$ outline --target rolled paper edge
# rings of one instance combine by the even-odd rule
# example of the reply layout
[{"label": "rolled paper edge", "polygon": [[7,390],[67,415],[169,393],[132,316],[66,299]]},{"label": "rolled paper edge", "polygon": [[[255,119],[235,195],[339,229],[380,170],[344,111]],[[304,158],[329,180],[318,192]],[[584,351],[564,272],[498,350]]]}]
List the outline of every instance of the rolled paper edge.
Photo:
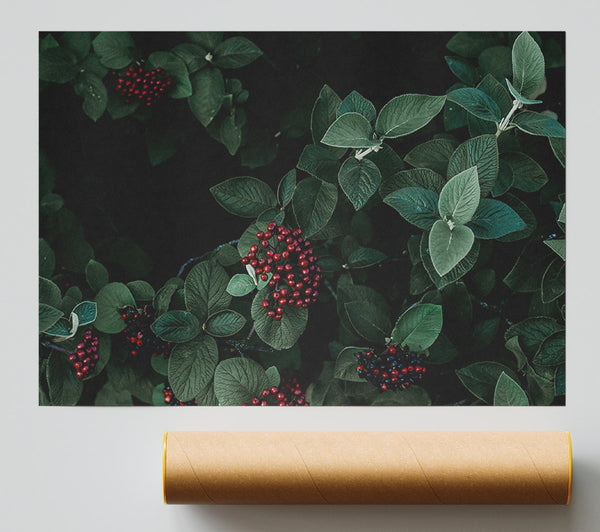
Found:
[{"label": "rolled paper edge", "polygon": [[571,501],[572,483],[573,466],[572,449],[572,442],[570,432],[566,431],[568,441],[569,453],[569,472],[568,491],[567,500],[565,505],[569,505]]},{"label": "rolled paper edge", "polygon": [[167,443],[168,431],[164,431],[163,440],[163,446],[162,467],[163,489],[163,501],[164,505],[168,504],[167,500],[166,483],[166,469],[167,447]]}]

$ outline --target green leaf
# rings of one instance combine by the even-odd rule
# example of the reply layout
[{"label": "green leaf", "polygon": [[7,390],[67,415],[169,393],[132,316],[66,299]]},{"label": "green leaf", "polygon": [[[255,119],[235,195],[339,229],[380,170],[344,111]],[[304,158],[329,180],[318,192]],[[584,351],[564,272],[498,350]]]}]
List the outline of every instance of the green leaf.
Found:
[{"label": "green leaf", "polygon": [[478,207],[480,200],[480,191],[477,167],[472,167],[459,173],[450,179],[444,186],[439,196],[438,207],[440,215],[447,221],[451,221],[455,224],[465,224],[471,220]]},{"label": "green leaf", "polygon": [[235,215],[248,218],[254,218],[266,210],[277,205],[277,200],[274,193],[266,183],[256,178],[245,176],[231,178],[221,182],[210,188],[210,192],[219,204],[226,210]]},{"label": "green leaf", "polygon": [[339,170],[338,179],[341,188],[353,205],[356,210],[362,209],[369,199],[377,190],[381,182],[381,174],[378,168],[372,161],[365,159],[358,160],[354,157],[349,157],[344,162]]},{"label": "green leaf", "polygon": [[238,406],[244,403],[250,403],[254,397],[260,397],[261,391],[269,387],[269,380],[265,371],[257,362],[247,358],[231,358],[220,362],[215,371],[214,380],[214,391],[221,406]]},{"label": "green leaf", "polygon": [[336,119],[327,130],[321,140],[323,144],[334,147],[347,148],[367,148],[380,145],[382,141],[373,139],[373,129],[369,121],[362,115],[356,112],[352,112],[342,115]]},{"label": "green leaf", "polygon": [[498,174],[499,164],[497,139],[495,135],[483,135],[468,140],[461,144],[450,157],[447,176],[450,178],[467,169],[476,166],[481,192],[481,197],[484,197],[492,191]]},{"label": "green leaf", "polygon": [[435,192],[439,194],[447,181],[444,178],[432,170],[425,168],[416,168],[411,170],[400,171],[384,180],[380,187],[380,196],[383,198],[400,188],[407,187],[417,187],[427,189]]},{"label": "green leaf", "polygon": [[260,339],[273,348],[279,350],[289,349],[295,344],[306,327],[308,320],[308,312],[306,308],[290,307],[286,307],[282,315],[282,319],[278,322],[267,316],[267,310],[262,307],[262,301],[267,298],[271,291],[269,286],[256,294],[253,300],[251,308],[251,315],[254,322],[255,329]]},{"label": "green leaf", "polygon": [[188,38],[191,42],[196,43],[208,50],[213,51],[222,40],[223,32],[217,32],[213,31],[211,32],[205,31],[203,32],[197,31],[193,32],[187,32],[186,34]]},{"label": "green leaf", "polygon": [[209,334],[216,337],[226,337],[234,335],[244,328],[246,322],[246,318],[237,312],[232,310],[222,310],[209,317],[204,326],[205,331]]},{"label": "green leaf", "polygon": [[545,240],[544,243],[558,255],[564,261],[566,261],[566,239],[557,239],[555,240]]},{"label": "green leaf", "polygon": [[176,345],[171,352],[168,365],[168,378],[174,394],[181,401],[186,402],[195,398],[212,380],[218,361],[218,348],[215,340],[209,336],[202,336],[198,338],[185,343]]},{"label": "green leaf", "polygon": [[142,280],[127,282],[127,286],[130,290],[134,298],[137,302],[141,302],[152,301],[155,296],[155,292],[151,285],[147,282]]},{"label": "green leaf", "polygon": [[552,117],[547,115],[530,111],[522,111],[513,118],[512,123],[516,125],[523,132],[538,136],[565,138],[566,136],[566,130],[559,122]]},{"label": "green leaf", "polygon": [[450,51],[459,55],[470,58],[477,57],[484,50],[501,42],[502,38],[498,32],[485,32],[463,31],[455,34],[448,42],[446,46]]},{"label": "green leaf", "polygon": [[408,346],[411,351],[423,351],[430,347],[437,339],[441,331],[443,323],[442,307],[440,305],[428,304],[417,304],[409,309],[400,316],[392,332],[392,339],[403,347]]},{"label": "green leaf", "polygon": [[429,347],[429,354],[426,359],[428,364],[437,365],[445,364],[453,360],[458,354],[458,350],[444,334],[440,334],[435,342]]},{"label": "green leaf", "polygon": [[556,158],[565,169],[566,161],[566,142],[564,138],[549,137],[548,139],[552,150]]},{"label": "green leaf", "polygon": [[220,138],[222,143],[227,149],[230,155],[235,155],[241,145],[242,139],[242,125],[237,121],[235,116],[230,115],[223,119],[220,125]]},{"label": "green leaf", "polygon": [[76,93],[84,99],[82,107],[85,114],[95,122],[103,115],[106,109],[108,100],[108,95],[107,90],[101,78],[92,73],[84,72],[78,79],[74,87]]},{"label": "green leaf", "polygon": [[[189,73],[192,74],[204,67],[207,62],[205,57],[207,53],[203,47],[195,43],[189,43],[181,43],[172,48],[173,54],[183,61]],[[189,77],[188,82],[189,84]]]},{"label": "green leaf", "polygon": [[420,386],[411,385],[410,387],[404,390],[393,391],[389,390],[379,394],[376,399],[371,402],[371,406],[428,406],[432,404],[429,396],[426,390]]},{"label": "green leaf", "polygon": [[76,64],[76,58],[74,53],[64,48],[52,47],[40,52],[39,59],[39,80],[58,83],[65,83],[74,79],[78,71]]},{"label": "green leaf", "polygon": [[265,352],[260,352],[260,361],[265,366],[276,366],[281,371],[288,369],[289,370],[296,370],[300,369],[301,361],[301,353],[297,344],[290,349],[281,351]]},{"label": "green leaf", "polygon": [[76,331],[70,321],[65,318],[60,318],[57,322],[46,330],[45,334],[59,338],[66,340],[73,337]]},{"label": "green leaf", "polygon": [[239,68],[248,65],[262,55],[262,51],[251,41],[244,37],[238,36],[229,38],[217,45],[214,49],[214,56],[213,63],[222,68]]},{"label": "green leaf", "polygon": [[417,94],[405,94],[396,97],[389,101],[381,110],[377,118],[375,129],[378,134],[384,138],[395,138],[408,135],[418,130],[428,124],[442,109],[446,100],[446,96],[432,96]]},{"label": "green leaf", "polygon": [[475,241],[471,249],[465,258],[460,261],[450,272],[442,276],[440,276],[433,264],[431,257],[429,242],[429,235],[423,232],[420,243],[420,253],[423,264],[429,276],[437,288],[441,288],[461,278],[472,269],[476,262],[479,255],[480,245],[478,240]]},{"label": "green leaf", "polygon": [[60,195],[52,193],[48,193],[43,196],[40,201],[40,212],[43,214],[48,215],[53,213],[59,210],[63,207],[64,203],[64,199]]},{"label": "green leaf", "polygon": [[484,93],[495,102],[499,109],[502,116],[506,116],[510,111],[512,107],[512,101],[509,94],[504,86],[495,78],[488,73],[477,86],[477,88]]},{"label": "green leaf", "polygon": [[78,321],[79,326],[84,326],[94,322],[97,316],[97,303],[90,301],[83,301],[75,306],[72,312],[77,315]]},{"label": "green leaf", "polygon": [[497,178],[492,191],[492,195],[496,197],[500,196],[507,192],[514,184],[514,177],[511,166],[504,160],[500,158],[499,165],[499,169]]},{"label": "green leaf", "polygon": [[488,404],[493,404],[496,385],[501,374],[504,373],[516,382],[519,379],[511,369],[501,363],[490,361],[484,361],[472,364],[462,369],[456,370],[456,374],[464,386],[474,395],[483,401]]},{"label": "green leaf", "polygon": [[115,32],[107,31],[99,33],[92,43],[95,52],[104,66],[114,69],[120,69],[129,65],[133,58],[135,43],[128,32]]},{"label": "green leaf", "polygon": [[384,343],[385,338],[389,336],[392,326],[389,314],[386,310],[371,302],[355,301],[344,305],[346,311],[351,324],[359,335],[369,341],[380,344]]},{"label": "green leaf", "polygon": [[495,239],[511,233],[525,229],[526,224],[511,207],[497,200],[487,199],[482,199],[472,220],[467,224],[472,230],[476,238],[489,239]]},{"label": "green leaf", "polygon": [[446,275],[466,257],[473,245],[474,239],[474,235],[471,229],[463,225],[458,225],[451,229],[447,223],[439,219],[433,226],[429,235],[429,245],[431,258],[434,268],[440,276]]},{"label": "green leaf", "polygon": [[256,287],[254,280],[247,274],[235,274],[230,280],[226,289],[229,294],[236,297],[242,297],[252,292]]},{"label": "green leaf", "polygon": [[544,304],[550,303],[565,293],[565,261],[558,257],[551,262],[546,270],[542,279],[541,292],[541,299]]},{"label": "green leaf", "polygon": [[296,173],[295,169],[292,169],[282,178],[278,186],[277,192],[277,196],[282,207],[285,208],[292,200],[296,185]]},{"label": "green leaf", "polygon": [[225,94],[225,89],[224,80],[220,70],[213,68],[207,68],[196,73],[192,80],[192,94],[188,99],[189,106],[196,118],[206,127],[211,123],[221,108]]},{"label": "green leaf", "polygon": [[475,290],[478,295],[482,298],[487,297],[492,291],[494,287],[495,283],[496,275],[495,271],[491,268],[486,268],[477,271],[473,277],[473,281],[475,285]]},{"label": "green leaf", "polygon": [[188,70],[183,60],[173,53],[162,51],[157,51],[150,54],[148,58],[148,62],[155,67],[159,67],[165,70],[166,74],[174,79],[174,88],[169,93],[170,97],[177,99],[186,98],[192,95],[192,85],[190,81]]},{"label": "green leaf", "polygon": [[502,242],[510,242],[526,238],[531,235],[537,226],[537,221],[532,211],[518,198],[510,194],[505,194],[503,197],[503,202],[507,204],[518,214],[521,219],[525,222],[526,226],[523,230],[512,233],[498,239]]},{"label": "green leaf", "polygon": [[459,80],[468,85],[474,85],[479,81],[480,76],[476,68],[474,67],[468,62],[458,57],[445,56],[445,60],[451,71]]},{"label": "green leaf", "polygon": [[91,289],[95,292],[97,292],[108,283],[109,278],[109,274],[106,268],[102,264],[92,259],[86,265],[85,271],[86,279]]},{"label": "green leaf", "polygon": [[335,362],[334,373],[334,377],[345,381],[354,382],[365,382],[358,374],[357,370],[358,362],[356,356],[357,353],[364,352],[366,349],[362,347],[346,347],[339,352]]},{"label": "green leaf", "polygon": [[189,312],[181,310],[173,310],[167,312],[154,321],[151,326],[151,330],[164,341],[179,343],[184,343],[196,337],[201,332],[200,323],[195,315]]},{"label": "green leaf", "polygon": [[121,316],[123,308],[130,306],[135,307],[135,300],[126,285],[116,282],[104,285],[97,294],[95,300],[97,307],[98,314],[95,322],[95,327],[101,332],[111,334],[115,334],[122,331],[126,325]]},{"label": "green leaf", "polygon": [[76,286],[70,286],[67,290],[63,299],[61,309],[66,315],[70,315],[73,309],[77,304],[81,302],[83,298],[81,290]]},{"label": "green leaf", "polygon": [[554,366],[565,363],[565,337],[564,330],[553,334],[550,336],[544,339],[533,359],[533,363],[544,366]]},{"label": "green leaf", "polygon": [[306,145],[297,164],[297,168],[304,171],[317,178],[330,183],[337,183],[338,175],[340,164],[338,160],[332,152],[321,146],[317,145]]},{"label": "green leaf", "polygon": [[409,281],[409,295],[419,295],[432,286],[431,280],[425,268],[422,263],[418,263],[412,267],[410,274]]},{"label": "green leaf", "polygon": [[554,398],[554,381],[553,376],[555,369],[537,365],[535,369],[532,366],[528,365],[526,374],[529,394],[534,404],[546,406],[551,404]]},{"label": "green leaf", "polygon": [[344,114],[354,112],[358,113],[365,117],[369,122],[373,122],[376,117],[376,110],[374,105],[356,91],[352,91],[342,102],[337,110],[336,115],[338,118]]},{"label": "green leaf", "polygon": [[[340,97],[328,85],[324,85],[320,92],[318,97],[313,107],[311,115],[311,131],[312,139],[314,144],[320,144],[320,142],[330,126],[337,118],[336,112],[341,103]],[[346,149],[333,148],[329,148],[336,157],[340,157],[345,153]]]},{"label": "green leaf", "polygon": [[552,318],[546,317],[531,317],[509,327],[505,334],[505,340],[507,341],[511,338],[517,336],[522,347],[525,353],[532,357],[538,351],[543,341],[554,333],[564,330],[564,326],[560,325],[557,321]]},{"label": "green leaf", "polygon": [[410,223],[424,230],[430,230],[435,222],[439,220],[438,207],[439,195],[432,191],[417,187],[406,187],[397,190],[386,196],[383,201],[394,209],[406,220]]},{"label": "green leaf", "polygon": [[39,301],[41,303],[43,303],[55,308],[60,308],[62,303],[62,299],[61,292],[57,285],[51,281],[42,277],[39,277],[38,291]]},{"label": "green leaf", "polygon": [[99,390],[94,403],[97,406],[133,406],[133,401],[131,393],[128,390],[116,388],[110,380]]},{"label": "green leaf", "polygon": [[520,94],[527,96],[535,92],[540,86],[544,78],[545,65],[544,61],[544,57],[540,48],[528,32],[522,32],[513,43],[512,55],[513,85]]},{"label": "green leaf", "polygon": [[110,116],[114,121],[131,115],[138,109],[140,102],[137,100],[127,104],[126,101],[116,93],[109,91],[108,94],[107,109]]},{"label": "green leaf", "polygon": [[178,277],[172,277],[157,291],[153,301],[153,305],[158,315],[164,314],[168,309],[173,295],[178,289],[182,288],[184,284],[183,280]]},{"label": "green leaf", "polygon": [[225,270],[219,265],[212,261],[205,261],[198,264],[191,269],[185,280],[184,288],[185,302],[187,309],[194,314],[201,322],[205,321],[207,317],[221,310],[226,309],[231,301],[231,295],[226,291],[228,286],[229,278]]},{"label": "green leaf", "polygon": [[276,366],[272,366],[268,368],[267,368],[265,372],[266,373],[270,388],[274,386],[277,387],[280,385],[281,381],[281,377],[279,372]]},{"label": "green leaf", "polygon": [[529,401],[526,394],[516,381],[510,377],[504,372],[502,372],[497,382],[494,392],[493,406],[529,406]]},{"label": "green leaf", "polygon": [[566,371],[565,365],[561,365],[563,366],[558,367],[556,372],[555,379],[555,396],[564,395],[566,390],[566,376],[565,369]]},{"label": "green leaf", "polygon": [[63,312],[49,305],[43,303],[39,303],[39,332],[40,334],[44,332],[51,327],[63,316]]},{"label": "green leaf", "polygon": [[71,406],[76,405],[80,398],[83,390],[83,381],[75,376],[76,371],[68,360],[68,356],[62,352],[53,351],[49,357],[46,369],[46,377],[48,385],[50,399],[53,405],[62,406]]},{"label": "green leaf", "polygon": [[387,258],[386,254],[378,250],[370,248],[360,247],[351,253],[348,259],[348,266],[353,269],[365,268],[379,263],[383,261]]},{"label": "green leaf", "polygon": [[511,76],[512,67],[511,56],[511,49],[506,46],[491,46],[482,51],[478,58],[479,69],[483,75],[490,74],[500,82],[501,82],[506,78]]},{"label": "green leaf", "polygon": [[449,159],[456,148],[457,142],[447,139],[434,139],[416,146],[404,158],[405,161],[416,168],[428,168],[436,172],[437,174],[446,175]]},{"label": "green leaf", "polygon": [[515,99],[527,105],[532,104],[538,104],[543,102],[540,100],[534,100],[526,98],[519,93],[514,87],[508,79],[505,79],[506,83],[510,93]]},{"label": "green leaf", "polygon": [[474,116],[482,120],[499,123],[502,117],[502,114],[500,109],[493,99],[488,96],[485,92],[475,88],[461,88],[448,93],[447,99],[459,105]]},{"label": "green leaf", "polygon": [[39,276],[47,278],[53,274],[55,266],[55,257],[54,253],[46,240],[42,238],[39,238]]},{"label": "green leaf", "polygon": [[54,48],[59,47],[59,43],[50,32],[49,34],[44,37],[44,38],[39,40],[39,51],[42,52],[50,48]]},{"label": "green leaf", "polygon": [[299,226],[306,237],[310,237],[324,227],[333,215],[337,202],[338,197],[337,186],[317,179],[313,177],[309,177],[299,182],[296,187],[292,202],[293,211]]},{"label": "green leaf", "polygon": [[517,369],[520,370],[527,364],[527,357],[523,351],[520,345],[518,336],[513,336],[506,341],[505,344],[506,349],[510,351],[514,354],[517,364]]}]

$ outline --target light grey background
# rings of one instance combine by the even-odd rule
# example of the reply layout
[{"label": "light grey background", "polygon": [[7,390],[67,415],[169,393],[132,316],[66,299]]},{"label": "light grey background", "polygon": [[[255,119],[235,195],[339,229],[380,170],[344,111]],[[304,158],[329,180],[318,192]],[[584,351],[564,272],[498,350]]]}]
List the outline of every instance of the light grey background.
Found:
[{"label": "light grey background", "polygon": [[[411,3],[374,1],[230,2],[128,2],[105,0],[94,2],[65,1],[40,4],[28,0],[5,6],[0,41],[2,73],[2,191],[0,198],[3,285],[0,318],[2,341],[0,350],[2,435],[1,446],[0,530],[12,531],[250,531],[363,530],[474,531],[600,531],[600,459],[597,403],[600,369],[597,336],[598,193],[598,85],[596,12],[585,1],[507,1],[494,3],[469,1]],[[51,29],[186,30],[190,29],[263,30],[341,29],[364,30],[567,30],[568,106],[568,282],[567,375],[568,407],[492,408],[480,407],[264,409],[220,408],[161,409],[155,408],[46,408],[37,407],[37,337],[35,311],[37,296],[37,31]],[[334,507],[203,507],[163,506],[161,480],[162,435],[164,430],[571,430],[574,454],[573,500],[570,507],[429,507]],[[381,80],[396,85],[402,94],[402,80]]]}]

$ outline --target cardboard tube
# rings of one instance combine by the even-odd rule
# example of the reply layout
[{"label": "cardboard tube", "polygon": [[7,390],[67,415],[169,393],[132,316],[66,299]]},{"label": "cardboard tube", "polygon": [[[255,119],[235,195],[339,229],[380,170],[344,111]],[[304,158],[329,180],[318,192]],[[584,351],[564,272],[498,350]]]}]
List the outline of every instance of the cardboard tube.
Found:
[{"label": "cardboard tube", "polygon": [[163,480],[165,504],[189,504],[569,504],[571,489],[571,446],[569,432],[169,432],[164,435]]}]

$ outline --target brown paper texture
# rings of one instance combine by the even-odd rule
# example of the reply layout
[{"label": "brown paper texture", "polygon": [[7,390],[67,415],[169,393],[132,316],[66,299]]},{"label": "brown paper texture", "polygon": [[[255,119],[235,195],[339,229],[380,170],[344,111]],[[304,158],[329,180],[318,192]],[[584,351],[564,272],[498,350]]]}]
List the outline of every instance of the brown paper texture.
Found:
[{"label": "brown paper texture", "polygon": [[194,504],[569,504],[571,477],[570,439],[568,432],[167,432],[165,436],[163,463],[165,503]]}]

